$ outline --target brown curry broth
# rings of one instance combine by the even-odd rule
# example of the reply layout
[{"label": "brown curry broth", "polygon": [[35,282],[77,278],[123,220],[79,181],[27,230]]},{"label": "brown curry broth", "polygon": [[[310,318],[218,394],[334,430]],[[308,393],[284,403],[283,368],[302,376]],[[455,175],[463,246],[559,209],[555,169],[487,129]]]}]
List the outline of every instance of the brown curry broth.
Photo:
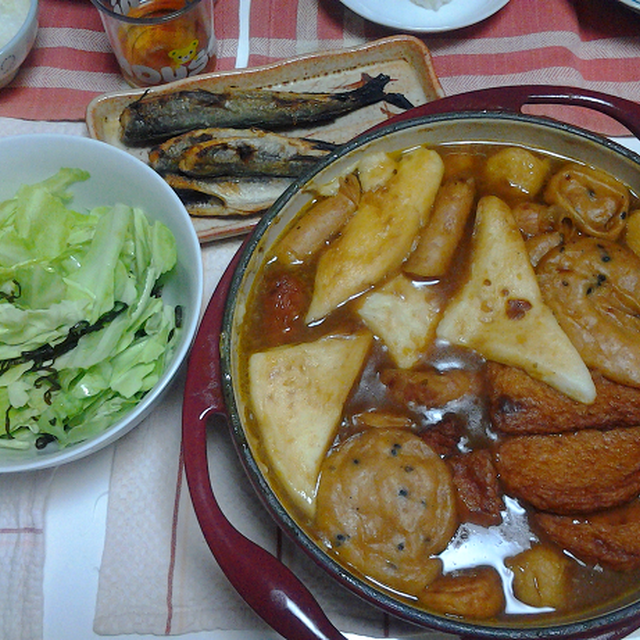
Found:
[{"label": "brown curry broth", "polygon": [[[505,592],[511,612],[503,615],[504,620],[531,621],[531,613],[537,621],[551,622],[556,618],[579,611],[585,615],[592,614],[615,600],[620,604],[631,599],[640,582],[640,571],[622,572],[589,567],[576,560],[572,569],[572,591],[569,606],[561,613],[548,612],[521,605],[514,598],[509,586],[505,584]],[[379,372],[394,365],[380,341],[376,340],[362,374],[346,404],[334,447],[360,429],[355,418],[359,413],[376,408],[407,416],[413,421],[415,432],[420,433],[437,422],[440,413],[396,403],[379,380]],[[264,283],[267,276],[289,269],[302,279],[310,300],[318,256],[307,263],[286,267],[274,260],[266,260],[263,272],[257,276],[248,302],[244,325],[240,338],[240,368],[246,376],[248,359],[252,353],[276,346],[265,340],[264,323],[268,321],[269,309],[265,307]],[[496,193],[495,186],[490,192],[482,175],[482,166],[487,157],[502,147],[496,144],[478,144],[435,147],[445,162],[445,177],[474,178],[478,197],[490,194],[497,195],[512,206],[523,200],[542,202],[541,195],[533,200],[507,186]],[[499,438],[492,428],[486,413],[487,397],[482,397],[450,409],[466,418],[467,430],[459,448],[464,451],[489,447]],[[365,325],[353,310],[353,302],[347,302],[316,326],[300,326],[290,338],[283,338],[279,343],[313,341],[332,331],[352,331]],[[483,368],[483,359],[474,353],[439,341],[414,369],[433,367],[442,370],[452,367]],[[445,278],[419,284],[437,288],[444,302],[465,281],[469,266],[471,232],[473,224],[471,220],[452,263],[457,266]],[[321,537],[310,522],[295,508],[276,478],[270,473],[268,460],[260,449],[259,425],[248,414],[247,425],[263,469],[279,496],[296,521],[322,546]],[[463,523],[442,556],[458,554],[460,549],[470,542],[481,540],[487,529]],[[481,561],[461,566],[493,565],[504,575],[504,557],[497,553],[495,544],[484,549]],[[535,149],[536,156],[548,158],[551,164],[550,176],[568,160]],[[521,540],[544,540],[543,536],[531,530],[526,521],[515,537]],[[508,500],[504,519],[519,519],[513,514],[523,509],[515,500]],[[505,536],[511,535],[504,524],[491,529]],[[248,383],[246,379],[241,381],[242,392],[248,397]],[[412,603],[413,597],[408,593],[407,600]],[[633,204],[637,206],[637,199],[632,195]]]}]

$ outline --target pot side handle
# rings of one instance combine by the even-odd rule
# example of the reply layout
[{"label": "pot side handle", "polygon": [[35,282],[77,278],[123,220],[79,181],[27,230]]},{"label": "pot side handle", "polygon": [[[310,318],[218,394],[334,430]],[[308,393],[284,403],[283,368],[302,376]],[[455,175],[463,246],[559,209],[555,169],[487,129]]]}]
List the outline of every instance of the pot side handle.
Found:
[{"label": "pot side handle", "polygon": [[519,113],[524,105],[545,104],[553,104],[583,107],[598,111],[613,118],[626,127],[636,138],[640,139],[640,104],[633,101],[593,90],[557,85],[513,85],[515,86],[489,88],[448,96],[419,106],[393,117],[393,122],[421,116],[460,111],[503,111]]},{"label": "pot side handle", "polygon": [[221,383],[220,346],[224,308],[234,271],[242,249],[239,249],[221,279],[208,305],[190,355],[187,371],[182,416],[182,459],[190,495],[198,521],[209,548],[226,577],[251,608],[278,633],[289,640],[347,640],[344,636],[332,625],[313,596],[292,571],[273,555],[247,538],[235,528],[223,513],[213,492],[209,470],[207,452],[207,426],[210,418],[219,417],[226,420],[227,415]]}]

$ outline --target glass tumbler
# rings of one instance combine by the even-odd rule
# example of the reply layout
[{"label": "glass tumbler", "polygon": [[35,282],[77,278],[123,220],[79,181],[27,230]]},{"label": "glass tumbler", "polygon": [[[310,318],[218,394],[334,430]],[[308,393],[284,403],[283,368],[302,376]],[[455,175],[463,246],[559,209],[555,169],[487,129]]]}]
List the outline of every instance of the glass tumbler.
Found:
[{"label": "glass tumbler", "polygon": [[217,45],[214,30],[213,0],[91,0],[99,11],[105,30],[124,77],[129,84],[139,87],[155,86],[215,69]]}]

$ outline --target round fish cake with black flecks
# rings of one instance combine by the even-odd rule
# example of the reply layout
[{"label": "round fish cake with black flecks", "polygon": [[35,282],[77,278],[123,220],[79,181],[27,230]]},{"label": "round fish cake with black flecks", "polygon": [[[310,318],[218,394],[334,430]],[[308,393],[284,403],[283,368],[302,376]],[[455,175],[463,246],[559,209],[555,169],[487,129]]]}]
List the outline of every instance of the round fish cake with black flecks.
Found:
[{"label": "round fish cake with black flecks", "polygon": [[457,527],[454,490],[449,469],[439,456],[415,434],[405,429],[370,429],[348,438],[326,459],[322,467],[317,498],[317,524],[326,541],[344,561],[371,578],[402,592],[417,593],[437,577],[441,570],[440,561],[432,556],[440,552],[447,546]]}]

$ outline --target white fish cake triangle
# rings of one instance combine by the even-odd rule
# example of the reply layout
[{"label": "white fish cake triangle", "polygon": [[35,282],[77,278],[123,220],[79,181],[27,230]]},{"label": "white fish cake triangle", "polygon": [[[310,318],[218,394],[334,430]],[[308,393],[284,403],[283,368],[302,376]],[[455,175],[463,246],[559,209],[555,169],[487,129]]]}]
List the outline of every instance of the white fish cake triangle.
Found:
[{"label": "white fish cake triangle", "polygon": [[403,275],[398,275],[380,288],[366,294],[357,309],[360,316],[371,331],[382,340],[387,347],[392,358],[398,367],[407,369],[413,367],[434,341],[436,329],[440,315],[441,302],[439,296],[433,292],[433,288],[419,288]]},{"label": "white fish cake triangle", "polygon": [[495,197],[490,196],[480,199],[476,214],[470,278],[447,306],[437,329],[437,336],[458,345],[474,349],[487,359],[523,369],[533,377],[543,381],[570,397],[584,403],[591,403],[595,398],[595,387],[587,367],[543,300],[523,239],[507,204]]},{"label": "white fish cake triangle", "polygon": [[264,447],[275,470],[301,509],[309,515],[313,516],[317,481],[321,464],[336,434],[345,402],[360,372],[372,341],[372,335],[366,330],[354,335],[331,335],[309,343],[282,346],[251,355],[249,363],[249,381],[252,406],[257,420],[260,424]]}]

